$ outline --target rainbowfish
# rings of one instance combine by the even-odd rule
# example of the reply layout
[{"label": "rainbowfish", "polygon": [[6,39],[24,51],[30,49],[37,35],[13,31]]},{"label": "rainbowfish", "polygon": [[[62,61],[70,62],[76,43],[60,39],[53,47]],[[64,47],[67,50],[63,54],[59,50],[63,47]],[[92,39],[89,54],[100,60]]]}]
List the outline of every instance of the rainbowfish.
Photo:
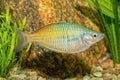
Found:
[{"label": "rainbowfish", "polygon": [[27,34],[21,31],[18,31],[18,40],[17,51],[19,51],[23,49],[29,42],[32,42],[37,44],[43,47],[56,52],[67,53],[78,53],[86,50],[95,43],[99,41],[104,38],[104,34],[99,32],[94,31],[90,29],[77,24],[71,23],[62,22],[60,23],[56,23],[50,24],[36,31],[29,34]]}]

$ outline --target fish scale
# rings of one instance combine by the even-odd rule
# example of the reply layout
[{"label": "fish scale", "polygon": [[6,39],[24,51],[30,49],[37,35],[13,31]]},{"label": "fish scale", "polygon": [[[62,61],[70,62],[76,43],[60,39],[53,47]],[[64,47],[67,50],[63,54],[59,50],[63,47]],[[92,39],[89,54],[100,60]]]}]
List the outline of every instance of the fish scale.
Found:
[{"label": "fish scale", "polygon": [[[37,33],[39,37],[38,42],[41,46],[47,47],[48,49],[52,49],[51,48],[57,51],[70,53],[71,49],[71,48],[73,49],[71,46],[72,45],[75,43],[76,45],[77,43],[77,38],[79,38],[80,34],[79,26],[73,25],[73,24],[71,25],[67,23],[63,24],[59,23],[58,24],[54,24],[50,25],[49,24],[49,29],[47,25],[45,28],[41,29],[40,30],[40,31],[33,33],[32,33],[33,35],[29,35],[33,37],[30,38],[33,38],[35,39],[31,41],[38,40],[36,39],[35,38]],[[75,46],[76,48],[77,50],[77,46]],[[42,36],[39,35],[42,34]],[[34,37],[33,36],[34,35],[35,35]],[[73,31],[74,30],[76,31]],[[43,41],[40,41],[41,40]]]},{"label": "fish scale", "polygon": [[[32,42],[46,48],[51,50],[53,51],[65,53],[76,53],[81,52],[87,49],[92,45],[100,40],[104,37],[104,34],[103,34],[99,32],[94,31],[80,25],[72,23],[68,23],[62,22],[60,23],[56,23],[50,24],[36,31],[31,33],[32,34],[26,34],[28,37],[27,42]],[[93,36],[94,35],[96,36]]]}]

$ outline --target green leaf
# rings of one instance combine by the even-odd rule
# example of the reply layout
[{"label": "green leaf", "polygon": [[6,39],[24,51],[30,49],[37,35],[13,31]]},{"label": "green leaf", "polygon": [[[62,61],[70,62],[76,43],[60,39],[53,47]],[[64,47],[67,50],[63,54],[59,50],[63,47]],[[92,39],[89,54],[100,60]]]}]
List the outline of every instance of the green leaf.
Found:
[{"label": "green leaf", "polygon": [[[112,18],[115,18],[113,10],[113,1],[111,0],[97,0],[97,2],[98,2],[101,9],[102,13]],[[97,6],[95,3],[96,0],[86,0],[89,4],[96,8],[97,8],[98,4]],[[120,14],[120,5],[119,7],[118,14]],[[120,15],[119,16],[120,18]]]}]

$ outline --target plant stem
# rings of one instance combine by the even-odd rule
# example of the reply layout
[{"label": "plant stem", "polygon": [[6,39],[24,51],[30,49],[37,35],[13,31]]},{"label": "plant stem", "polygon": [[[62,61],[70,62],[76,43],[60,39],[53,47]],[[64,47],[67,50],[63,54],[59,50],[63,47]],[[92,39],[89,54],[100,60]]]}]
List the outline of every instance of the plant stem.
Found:
[{"label": "plant stem", "polygon": [[119,22],[118,17],[119,19],[118,14],[118,0],[113,0],[113,10],[115,18],[115,25],[114,23],[115,30],[115,34],[114,35],[116,39],[115,42],[114,41],[116,48],[115,46],[115,51],[117,52],[114,53],[115,57],[114,61],[117,63],[120,63],[120,48],[119,50],[120,46],[120,41],[119,32],[120,34],[119,29],[119,24],[118,20]]}]

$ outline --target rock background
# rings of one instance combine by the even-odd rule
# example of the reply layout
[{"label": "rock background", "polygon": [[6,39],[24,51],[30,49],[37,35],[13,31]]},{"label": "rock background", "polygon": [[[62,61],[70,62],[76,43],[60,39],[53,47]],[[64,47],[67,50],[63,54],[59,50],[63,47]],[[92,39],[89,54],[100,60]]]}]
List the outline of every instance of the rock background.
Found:
[{"label": "rock background", "polygon": [[[28,33],[29,33],[38,29],[39,29],[45,25],[52,23],[61,22],[73,22],[90,28],[91,29],[98,31],[102,31],[101,26],[100,28],[99,18],[95,10],[82,0],[1,0],[0,3],[0,10],[3,11],[4,11],[5,7],[9,6],[10,8],[11,14],[14,21],[17,21],[18,24],[22,21],[25,16],[27,20],[24,31]],[[102,40],[94,45],[89,49],[81,53],[73,54],[63,54],[51,52],[47,50],[37,47],[35,47],[34,44],[28,54],[27,56],[26,54],[23,62],[22,65],[23,68],[30,68],[34,69],[40,73],[39,75],[43,74],[45,74],[41,76],[47,75],[56,77],[65,78],[73,76],[75,76],[78,74],[83,75],[87,73],[90,73],[92,67],[94,67],[99,64],[97,60],[101,59],[106,53],[107,49],[104,40]]]}]

